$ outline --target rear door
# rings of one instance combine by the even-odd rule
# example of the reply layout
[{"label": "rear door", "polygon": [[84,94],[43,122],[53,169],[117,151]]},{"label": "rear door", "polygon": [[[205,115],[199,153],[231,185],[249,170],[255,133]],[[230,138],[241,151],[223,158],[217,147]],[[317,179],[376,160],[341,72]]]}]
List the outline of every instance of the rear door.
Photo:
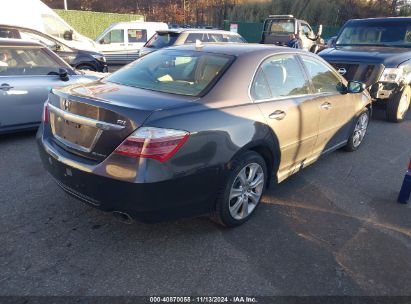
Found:
[{"label": "rear door", "polygon": [[302,61],[307,70],[311,78],[313,89],[317,97],[317,106],[320,112],[319,135],[315,147],[315,154],[320,154],[328,151],[342,144],[347,140],[352,121],[356,114],[356,97],[352,94],[341,94],[341,85],[346,83],[337,72],[324,62],[313,56],[305,55],[301,55]]},{"label": "rear door", "polygon": [[69,83],[61,81],[58,75],[59,68],[63,67],[60,62],[56,61],[46,49],[39,47],[30,48],[16,47],[5,47],[0,49],[0,128],[4,129],[9,128],[18,128],[38,124],[41,120],[43,106],[51,87],[67,85]]},{"label": "rear door", "polygon": [[133,61],[137,59],[138,57],[139,52],[140,48],[144,46],[144,45],[147,41],[147,29],[146,29],[131,28],[127,30],[127,47],[128,61]]},{"label": "rear door", "polygon": [[316,142],[318,133],[319,111],[316,100],[311,94],[309,82],[300,62],[296,56],[292,54],[288,55],[275,55],[265,60],[259,68],[254,79],[251,89],[251,96],[258,105],[266,119],[268,124],[277,138],[281,152],[281,158],[278,178],[280,181],[297,170],[309,160]]}]

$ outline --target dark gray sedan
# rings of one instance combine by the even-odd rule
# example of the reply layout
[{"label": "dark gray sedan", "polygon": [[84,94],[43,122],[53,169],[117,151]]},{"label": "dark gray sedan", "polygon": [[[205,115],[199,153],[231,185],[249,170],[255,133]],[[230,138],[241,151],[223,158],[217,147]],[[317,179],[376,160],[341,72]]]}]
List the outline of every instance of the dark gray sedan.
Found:
[{"label": "dark gray sedan", "polygon": [[40,124],[43,106],[46,99],[51,88],[81,82],[88,82],[98,79],[98,76],[87,76],[77,73],[66,63],[55,54],[42,44],[16,39],[0,39],[0,134],[35,128]]},{"label": "dark gray sedan", "polygon": [[111,211],[125,219],[134,218],[148,222],[209,213],[218,222],[226,226],[234,226],[245,222],[257,208],[264,190],[272,182],[280,182],[317,160],[321,155],[342,147],[352,152],[360,146],[366,133],[371,110],[370,98],[362,83],[348,82],[328,64],[316,55],[291,49],[271,46],[238,44],[232,45],[178,46],[149,54],[100,81],[84,85],[75,85],[52,91],[44,111],[44,119],[37,136],[41,158],[46,168],[65,191],[81,200],[106,211]]}]

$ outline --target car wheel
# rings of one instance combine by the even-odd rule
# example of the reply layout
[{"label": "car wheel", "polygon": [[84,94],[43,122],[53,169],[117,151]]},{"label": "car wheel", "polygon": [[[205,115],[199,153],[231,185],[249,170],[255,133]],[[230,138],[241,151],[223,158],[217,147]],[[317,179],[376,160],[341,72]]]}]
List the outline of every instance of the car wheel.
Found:
[{"label": "car wheel", "polygon": [[248,220],[254,212],[259,204],[267,181],[267,167],[263,158],[257,153],[252,151],[248,151],[233,161],[233,165],[226,179],[225,183],[221,188],[219,192],[214,211],[212,215],[212,219],[223,226],[230,227],[238,226]]},{"label": "car wheel", "polygon": [[400,122],[404,119],[407,112],[410,107],[411,94],[411,90],[410,86],[406,86],[404,89],[390,97],[387,103],[386,113],[388,121],[395,122]]},{"label": "car wheel", "polygon": [[370,117],[369,116],[369,112],[367,109],[366,111],[362,112],[357,119],[352,132],[345,147],[345,150],[351,152],[357,150],[363,141],[364,137],[365,137],[369,122]]},{"label": "car wheel", "polygon": [[90,71],[95,71],[95,72],[97,71],[94,67],[90,65],[83,64],[76,67],[77,70]]}]

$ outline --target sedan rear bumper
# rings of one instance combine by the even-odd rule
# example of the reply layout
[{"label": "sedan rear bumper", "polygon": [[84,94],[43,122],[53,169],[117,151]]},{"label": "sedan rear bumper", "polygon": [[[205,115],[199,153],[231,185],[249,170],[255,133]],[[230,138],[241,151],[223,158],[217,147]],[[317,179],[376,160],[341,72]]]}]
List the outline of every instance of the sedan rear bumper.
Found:
[{"label": "sedan rear bumper", "polygon": [[164,181],[149,183],[134,183],[112,179],[92,172],[87,172],[66,164],[56,158],[55,151],[48,153],[42,138],[38,135],[37,139],[40,155],[44,166],[60,187],[69,194],[86,203],[101,210],[109,212],[118,211],[129,214],[133,218],[144,222],[151,223],[206,214],[210,212],[214,204],[218,187],[222,176],[221,171],[217,168],[209,168],[198,171],[193,174]]}]

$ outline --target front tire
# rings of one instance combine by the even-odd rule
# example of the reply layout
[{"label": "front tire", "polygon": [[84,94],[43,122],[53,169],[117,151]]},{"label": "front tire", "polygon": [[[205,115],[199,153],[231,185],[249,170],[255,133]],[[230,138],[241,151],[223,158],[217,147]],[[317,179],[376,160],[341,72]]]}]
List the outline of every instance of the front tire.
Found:
[{"label": "front tire", "polygon": [[249,219],[259,205],[264,190],[267,182],[267,166],[263,158],[257,153],[253,151],[248,151],[233,161],[233,165],[227,176],[225,184],[221,187],[217,198],[215,208],[212,214],[212,219],[218,223],[226,227],[234,227],[242,224]]},{"label": "front tire", "polygon": [[368,126],[369,125],[370,115],[368,110],[366,110],[360,114],[357,119],[351,134],[345,147],[345,151],[352,152],[357,150],[363,141],[364,137],[365,137]]},{"label": "front tire", "polygon": [[406,114],[410,107],[411,93],[411,89],[409,85],[408,85],[398,92],[392,95],[389,99],[387,103],[386,111],[387,121],[398,123],[404,120]]}]

